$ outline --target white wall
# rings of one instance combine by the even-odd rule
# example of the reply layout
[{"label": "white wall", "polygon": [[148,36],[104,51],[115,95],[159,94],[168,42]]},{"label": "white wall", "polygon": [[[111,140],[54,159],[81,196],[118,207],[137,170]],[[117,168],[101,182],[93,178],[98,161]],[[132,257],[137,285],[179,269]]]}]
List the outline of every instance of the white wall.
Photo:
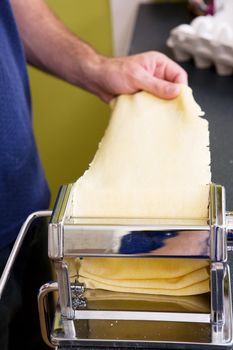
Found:
[{"label": "white wall", "polygon": [[147,3],[152,0],[110,0],[111,11],[112,19],[113,46],[113,52],[115,56],[127,55],[129,46],[133,32],[134,25],[137,13],[137,8],[140,3]]}]

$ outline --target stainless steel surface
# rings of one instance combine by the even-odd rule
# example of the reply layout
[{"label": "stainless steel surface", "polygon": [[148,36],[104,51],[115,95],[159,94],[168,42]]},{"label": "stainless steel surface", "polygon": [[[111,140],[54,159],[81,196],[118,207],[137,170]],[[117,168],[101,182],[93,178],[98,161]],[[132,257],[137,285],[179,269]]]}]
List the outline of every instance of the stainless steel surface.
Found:
[{"label": "stainless steel surface", "polygon": [[205,226],[185,227],[167,227],[155,225],[148,227],[144,225],[135,225],[132,220],[130,226],[121,226],[116,223],[114,226],[80,226],[72,226],[64,225],[65,236],[64,241],[64,255],[70,257],[89,257],[93,256],[112,257],[141,256],[189,258],[191,257],[204,258],[210,258],[210,253],[209,238],[210,234],[209,227]]},{"label": "stainless steel surface", "polygon": [[62,187],[49,228],[49,255],[51,259],[56,259],[61,260],[64,256],[69,257],[85,257],[89,256],[116,257],[133,256],[144,257],[148,256],[150,257],[199,258],[205,258],[214,261],[226,261],[227,256],[226,241],[226,233],[230,232],[232,220],[230,215],[227,215],[225,208],[225,191],[222,186],[214,184],[210,184],[210,209],[209,218],[203,219],[184,219],[120,218],[79,218],[72,216],[72,184]]},{"label": "stainless steel surface", "polygon": [[211,261],[226,261],[227,257],[226,242],[226,220],[225,191],[224,187],[214,184],[210,184],[210,197],[209,212],[211,235],[211,243],[210,241],[211,249]]},{"label": "stainless steel surface", "polygon": [[80,320],[129,320],[156,321],[181,322],[204,323],[210,323],[210,315],[206,314],[190,313],[160,312],[150,311],[152,312],[134,311],[128,311],[100,310],[102,311],[96,310],[76,310],[75,313],[75,319]]},{"label": "stainless steel surface", "polygon": [[[210,239],[210,227],[207,223],[207,219],[173,219],[131,218],[77,218],[72,216],[72,184],[67,186],[63,186],[60,193],[49,228],[49,255],[51,259],[61,259],[65,256],[75,257],[80,256],[128,256],[146,256],[161,257],[210,258],[210,253],[209,241]],[[181,249],[181,242],[187,245],[187,249]]]},{"label": "stainless steel surface", "polygon": [[8,259],[0,280],[0,299],[1,297],[3,292],[7,281],[9,277],[14,264],[14,263],[27,232],[33,221],[39,218],[46,217],[50,217],[52,213],[52,211],[37,211],[28,216],[28,217],[24,223],[23,223],[13,247]]},{"label": "stainless steel surface", "polygon": [[212,290],[211,297],[211,310],[212,314],[211,316],[211,320],[213,324],[221,325],[224,324],[225,320],[224,299],[224,276],[226,272],[225,264],[217,262],[211,265],[211,292]]},{"label": "stainless steel surface", "polygon": [[51,293],[58,291],[58,285],[55,281],[51,283],[47,283],[42,286],[39,291],[38,296],[38,303],[39,315],[40,325],[42,337],[45,343],[49,346],[53,348],[56,346],[52,343],[50,337],[51,337],[52,321],[50,318],[50,314],[48,298],[48,294]]},{"label": "stainless steel surface", "polygon": [[226,219],[227,235],[227,239],[229,240],[233,240],[233,212],[226,212]]},{"label": "stainless steel surface", "polygon": [[[51,338],[54,344],[89,346],[90,345],[116,344],[120,346],[137,343],[143,346],[167,346],[176,347],[177,343],[183,346],[198,346],[197,348],[214,346],[225,347],[232,345],[232,326],[231,299],[229,279],[229,272],[227,264],[227,235],[233,231],[233,217],[231,213],[227,213],[225,207],[225,191],[222,186],[210,183],[209,212],[209,217],[195,220],[189,219],[99,218],[78,218],[73,216],[72,205],[72,184],[62,187],[49,226],[49,256],[53,260],[58,279],[59,293],[59,306],[60,310],[57,315],[59,326],[55,326]],[[96,257],[180,258],[191,259],[207,259],[210,263],[210,302],[208,310],[199,310],[196,303],[196,310],[185,310],[170,303],[160,296],[160,302],[145,303],[144,297],[138,295],[134,304],[131,300],[124,301],[119,293],[109,292],[98,306],[93,301],[93,293],[89,290],[70,279],[68,267],[63,259],[71,258]],[[113,326],[117,332],[112,334]],[[107,305],[105,301],[110,301],[111,305]],[[120,302],[117,307],[116,301]]]},{"label": "stainless steel surface", "polygon": [[174,312],[177,313],[182,312],[189,313],[210,314],[211,310],[210,301],[210,292],[198,295],[188,296],[173,296],[150,294],[118,292],[98,289],[86,289],[82,294],[86,301],[86,310],[93,310],[138,311]]},{"label": "stainless steel surface", "polygon": [[69,197],[72,186],[72,183],[67,185],[63,185],[59,191],[54,210],[51,219],[49,227],[48,238],[48,256],[52,259],[62,259],[64,255],[63,249],[64,249],[63,245],[64,233],[63,231],[64,221],[66,217],[65,215],[65,211]]},{"label": "stainless steel surface", "polygon": [[[56,314],[56,320],[52,334],[52,342],[68,347],[75,346],[92,346],[96,347],[103,346],[125,347],[134,346],[145,348],[155,347],[177,348],[177,346],[184,349],[191,348],[195,349],[228,348],[232,347],[232,311],[231,298],[229,286],[229,271],[227,266],[225,275],[224,292],[224,299],[225,319],[223,324],[219,325],[213,324],[210,319],[210,310],[206,309],[203,313],[193,313],[182,312],[185,322],[177,322],[176,315],[176,311],[169,321],[164,321],[162,312],[160,321],[154,320],[149,320],[148,312],[141,315],[143,319],[126,319],[127,315],[133,314],[128,311],[125,315],[119,318],[120,313],[113,312],[109,312],[106,318],[101,319],[100,311],[95,312],[99,319],[92,318],[93,313],[89,319],[83,317],[79,318],[77,313],[77,318],[73,320],[64,320],[60,315],[59,307]],[[88,302],[97,297],[95,304],[96,309],[106,308],[106,298],[109,299],[109,305],[119,297],[119,292],[114,298],[114,292],[105,292],[102,296],[102,301],[98,291],[93,292],[87,291],[84,296],[89,296]],[[161,308],[163,308],[163,302],[166,308],[173,298],[161,296]],[[122,302],[121,297],[118,301],[120,306]],[[174,297],[175,304],[179,297]],[[66,325],[66,331],[64,331],[64,321]],[[200,315],[200,322],[196,322]],[[177,309],[183,306],[176,305]],[[105,297],[110,293],[110,297]],[[190,297],[184,299],[188,301]],[[152,303],[151,310],[153,307],[153,300]],[[115,320],[112,315],[116,316]],[[144,296],[140,295],[140,299]],[[200,304],[197,299],[197,304]],[[145,321],[143,317],[145,314]]]},{"label": "stainless steel surface", "polygon": [[74,313],[72,301],[72,296],[71,287],[68,268],[66,264],[62,261],[55,261],[54,265],[57,276],[58,285],[59,291],[59,296],[62,316],[65,317],[69,319],[73,319],[74,317]]}]

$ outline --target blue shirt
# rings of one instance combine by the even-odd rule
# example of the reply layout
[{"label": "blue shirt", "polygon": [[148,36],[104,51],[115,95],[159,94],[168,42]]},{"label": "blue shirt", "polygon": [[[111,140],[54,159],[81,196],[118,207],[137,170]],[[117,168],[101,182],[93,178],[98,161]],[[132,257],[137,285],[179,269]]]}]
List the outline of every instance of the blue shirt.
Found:
[{"label": "blue shirt", "polygon": [[15,240],[19,229],[23,222],[29,214],[35,211],[48,208],[50,195],[48,187],[37,151],[32,127],[30,91],[25,58],[22,46],[10,5],[8,0],[0,0],[0,249],[6,246]]}]

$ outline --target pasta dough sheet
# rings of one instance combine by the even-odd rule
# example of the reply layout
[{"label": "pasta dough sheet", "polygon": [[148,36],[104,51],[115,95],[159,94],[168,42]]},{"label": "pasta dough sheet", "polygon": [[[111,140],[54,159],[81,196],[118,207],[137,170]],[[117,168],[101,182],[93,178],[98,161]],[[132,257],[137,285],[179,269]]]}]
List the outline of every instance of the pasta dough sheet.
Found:
[{"label": "pasta dough sheet", "polygon": [[193,98],[191,89],[183,85],[181,94],[175,100],[163,100],[144,92],[140,92],[133,95],[122,95],[116,99],[109,125],[101,142],[98,150],[89,168],[75,184],[73,205],[74,211],[74,216],[85,217],[136,217],[179,218],[207,218],[209,184],[211,180],[210,169],[210,160],[208,122],[199,116],[204,114]]},{"label": "pasta dough sheet", "polygon": [[[164,100],[144,92],[140,92],[133,95],[122,95],[115,100],[109,125],[101,142],[98,150],[89,168],[82,177],[77,180],[73,190],[73,215],[80,217],[114,217],[173,218],[208,219],[208,210],[209,184],[211,180],[208,122],[200,117],[204,114],[193,98],[191,89],[183,85],[181,93],[175,100]],[[204,261],[185,260],[147,259],[135,259],[127,261],[123,259],[86,259],[82,261],[79,273],[81,281],[85,283],[89,288],[100,288],[110,290],[139,293],[175,295],[187,295],[204,293],[209,290],[208,262]]]},{"label": "pasta dough sheet", "polygon": [[81,263],[81,267],[79,273],[81,277],[79,278],[80,282],[84,282],[87,288],[93,289],[97,288],[121,292],[128,292],[154,294],[178,295],[182,296],[199,294],[209,292],[209,265],[207,261],[197,260],[192,260],[188,261],[168,259],[142,259],[96,258],[86,259]]}]

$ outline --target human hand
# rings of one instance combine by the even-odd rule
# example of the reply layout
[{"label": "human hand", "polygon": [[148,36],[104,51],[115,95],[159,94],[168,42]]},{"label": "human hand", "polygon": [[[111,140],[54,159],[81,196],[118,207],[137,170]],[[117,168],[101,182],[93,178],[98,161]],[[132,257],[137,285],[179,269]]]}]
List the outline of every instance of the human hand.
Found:
[{"label": "human hand", "polygon": [[179,84],[187,84],[187,73],[176,63],[163,54],[155,51],[150,51],[145,53],[119,58],[107,58],[100,55],[97,63],[92,70],[91,77],[87,80],[91,83],[86,88],[98,96],[107,103],[116,96],[120,94],[131,94],[141,90],[144,90],[164,99],[171,99],[177,97],[180,92]]},{"label": "human hand", "polygon": [[184,70],[180,66],[163,54],[155,51],[151,51],[135,55],[119,58],[107,58],[97,53],[90,45],[79,38],[70,31],[52,12],[45,1],[17,0],[11,0],[17,22],[24,45],[26,56],[29,63],[38,68],[56,76],[74,85],[85,89],[95,94],[106,102],[121,94],[131,94],[140,90],[144,90],[165,99],[171,99],[176,97],[180,91],[178,84],[182,83],[187,84],[187,76]]}]

